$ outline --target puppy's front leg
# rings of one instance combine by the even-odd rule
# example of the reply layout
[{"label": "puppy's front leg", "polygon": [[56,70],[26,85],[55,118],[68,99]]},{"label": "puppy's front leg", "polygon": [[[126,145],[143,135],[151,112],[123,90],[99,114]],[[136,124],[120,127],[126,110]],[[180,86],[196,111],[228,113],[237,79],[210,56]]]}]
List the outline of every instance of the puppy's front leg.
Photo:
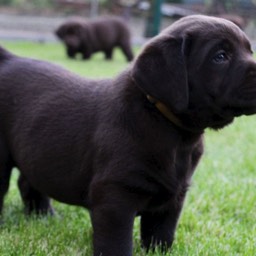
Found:
[{"label": "puppy's front leg", "polygon": [[68,57],[74,59],[75,59],[76,54],[76,50],[72,48],[67,46],[66,51]]},{"label": "puppy's front leg", "polygon": [[173,241],[176,227],[182,207],[182,201],[177,204],[173,204],[166,210],[161,211],[157,212],[145,212],[141,214],[141,234],[142,244],[146,250],[153,249],[157,246],[160,246],[161,250],[165,251],[172,246]]},{"label": "puppy's front leg", "polygon": [[108,188],[106,189],[95,190],[95,194],[91,209],[91,216],[93,228],[93,238],[94,256],[132,256],[132,239],[134,219],[136,215],[135,206],[133,202],[130,197],[121,190]]},{"label": "puppy's front leg", "polygon": [[120,209],[116,208],[115,210],[111,205],[111,209],[107,209],[104,205],[92,211],[93,234],[93,238],[94,256],[132,256],[132,234],[134,218],[134,214],[128,212],[124,212]]},{"label": "puppy's front leg", "polygon": [[82,53],[82,57],[85,61],[86,60],[90,59],[91,55],[91,51],[88,46],[83,46],[83,48],[81,52]]}]

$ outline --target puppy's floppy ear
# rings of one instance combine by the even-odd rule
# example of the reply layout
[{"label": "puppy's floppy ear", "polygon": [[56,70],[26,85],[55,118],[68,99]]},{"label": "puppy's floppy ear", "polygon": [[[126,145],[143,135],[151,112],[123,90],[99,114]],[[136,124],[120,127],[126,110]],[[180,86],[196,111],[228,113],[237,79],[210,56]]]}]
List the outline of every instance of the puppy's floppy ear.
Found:
[{"label": "puppy's floppy ear", "polygon": [[146,93],[165,103],[173,112],[180,112],[186,109],[188,102],[188,90],[187,73],[184,52],[184,40],[182,39],[170,38],[170,36],[162,36],[160,35],[149,43],[138,57],[134,64],[132,72],[132,76],[136,84]]},{"label": "puppy's floppy ear", "polygon": [[76,33],[82,41],[88,45],[88,48],[92,42],[91,41],[91,29],[89,24],[87,23],[79,23],[78,25],[77,23],[76,29]]},{"label": "puppy's floppy ear", "polygon": [[76,34],[78,36],[84,35],[82,34],[85,33],[83,26],[81,23],[77,23],[75,24],[74,24],[72,28],[75,35]]}]

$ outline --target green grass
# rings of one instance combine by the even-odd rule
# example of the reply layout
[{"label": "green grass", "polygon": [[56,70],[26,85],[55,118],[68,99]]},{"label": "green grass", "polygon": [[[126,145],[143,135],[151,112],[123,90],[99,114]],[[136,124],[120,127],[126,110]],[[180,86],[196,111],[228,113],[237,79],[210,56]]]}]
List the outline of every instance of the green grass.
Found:
[{"label": "green grass", "polygon": [[[218,132],[207,131],[205,138],[205,153],[193,178],[193,182],[186,201],[179,223],[176,234],[176,239],[172,249],[167,255],[180,256],[215,256],[238,255],[252,256],[256,255],[256,148],[256,117],[239,117],[233,124]],[[18,173],[14,170],[10,190],[5,200],[4,217],[4,222],[0,228],[0,256],[58,255],[91,255],[91,237],[92,229],[87,211],[81,208],[62,204],[55,201],[53,202],[57,215],[53,217],[37,219],[23,217],[22,206],[16,184]],[[102,61],[103,56],[99,53],[90,61],[73,61],[66,59],[61,45],[55,44],[15,43],[5,42],[1,44],[19,55],[47,60],[54,62],[82,75],[90,77],[110,77],[114,76],[128,65],[119,51],[115,53],[115,61],[111,62]],[[137,219],[135,224],[134,237],[135,244],[134,255],[139,256],[147,255],[139,248],[139,220]],[[163,254],[157,252],[147,254],[151,256],[159,256]]]},{"label": "green grass", "polygon": [[54,63],[62,66],[81,75],[88,77],[95,78],[99,78],[112,77],[117,74],[121,71],[127,66],[127,62],[121,52],[117,49],[115,50],[114,55],[114,61],[103,61],[105,56],[101,53],[92,55],[92,61],[84,61],[80,58],[77,58],[77,60],[72,60],[67,58],[65,54],[65,50],[63,45],[55,43],[41,44],[26,42],[0,42],[2,46],[6,46],[6,48],[10,49],[14,53],[22,56],[40,59],[50,61]]}]

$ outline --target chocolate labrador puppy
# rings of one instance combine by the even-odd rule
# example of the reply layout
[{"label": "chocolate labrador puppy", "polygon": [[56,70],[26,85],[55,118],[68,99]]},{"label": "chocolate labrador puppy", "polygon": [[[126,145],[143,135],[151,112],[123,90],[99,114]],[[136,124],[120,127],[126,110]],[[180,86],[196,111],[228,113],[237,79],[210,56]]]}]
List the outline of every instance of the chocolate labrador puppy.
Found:
[{"label": "chocolate labrador puppy", "polygon": [[0,177],[0,208],[2,208],[4,195],[7,191],[12,167],[17,166],[20,171],[19,188],[28,213],[35,212],[40,214],[52,212],[49,197],[65,203],[82,206],[89,209],[93,227],[94,256],[131,256],[133,223],[136,216],[141,216],[141,233],[142,245],[147,249],[159,245],[163,250],[171,246],[179,217],[191,177],[203,151],[203,135],[205,128],[219,129],[231,123],[236,116],[256,113],[256,64],[253,58],[250,44],[245,34],[234,24],[224,19],[202,16],[189,16],[178,21],[147,43],[142,52],[130,67],[114,79],[104,80],[90,80],[79,77],[59,67],[46,62],[18,57],[0,48],[0,160],[1,164]]},{"label": "chocolate labrador puppy", "polygon": [[98,52],[102,52],[105,54],[105,58],[111,60],[112,58],[113,52],[116,47],[119,47],[122,51],[128,62],[133,59],[133,54],[131,44],[131,34],[129,28],[124,21],[119,18],[115,17],[104,17],[93,20],[88,20],[80,18],[65,21],[64,23],[59,26],[55,33],[59,39],[63,42],[66,48],[66,53],[69,58],[75,58],[78,53],[82,54],[83,59],[90,59],[92,54]]}]

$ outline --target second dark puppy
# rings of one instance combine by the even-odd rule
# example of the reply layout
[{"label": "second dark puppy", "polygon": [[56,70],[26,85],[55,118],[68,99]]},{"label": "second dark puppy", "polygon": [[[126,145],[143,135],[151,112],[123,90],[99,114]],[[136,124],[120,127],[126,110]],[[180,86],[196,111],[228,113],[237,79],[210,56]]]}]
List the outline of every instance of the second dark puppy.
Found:
[{"label": "second dark puppy", "polygon": [[131,61],[133,58],[133,54],[131,46],[131,34],[129,29],[127,25],[120,18],[114,17],[104,17],[93,20],[88,20],[80,18],[72,19],[67,21],[60,25],[58,29],[55,32],[61,41],[62,40],[65,45],[68,57],[75,58],[78,53],[81,53],[84,59],[89,59],[93,53],[98,52],[103,52],[106,59],[112,59],[113,51],[115,47],[119,47],[122,51],[128,61]]},{"label": "second dark puppy", "polygon": [[137,215],[141,215],[141,237],[143,246],[147,249],[159,245],[164,249],[171,246],[179,217],[192,175],[203,151],[203,134],[206,127],[219,129],[232,122],[235,117],[244,114],[252,114],[256,112],[256,66],[247,36],[234,24],[223,19],[200,16],[192,16],[181,19],[148,43],[133,64],[121,74],[114,79],[95,81],[82,78],[50,63],[18,57],[0,48],[0,210],[2,210],[4,196],[7,191],[12,168],[17,165],[21,173],[19,187],[27,212],[47,213],[52,211],[48,197],[51,197],[63,202],[87,207],[90,211],[93,228],[94,256],[132,256],[132,235],[134,219]]}]

